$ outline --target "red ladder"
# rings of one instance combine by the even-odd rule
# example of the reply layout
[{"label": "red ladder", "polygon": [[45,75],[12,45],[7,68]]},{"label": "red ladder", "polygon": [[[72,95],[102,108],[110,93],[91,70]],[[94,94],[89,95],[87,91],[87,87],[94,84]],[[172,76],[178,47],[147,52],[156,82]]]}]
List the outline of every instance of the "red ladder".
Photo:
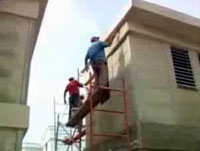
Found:
[{"label": "red ladder", "polygon": [[[126,148],[127,146],[127,151],[131,151],[129,130],[128,125],[128,114],[127,101],[128,103],[127,96],[125,81],[123,78],[122,83],[122,89],[114,89],[109,87],[101,86],[92,86],[91,81],[90,84],[90,118],[90,151],[95,151],[94,148],[94,138],[97,137],[102,137],[117,138],[121,138],[125,137],[127,141]],[[94,123],[93,114],[94,112],[98,112],[96,111],[101,112],[113,114],[120,114],[124,115],[125,125],[126,133],[125,135],[119,134],[105,134],[95,133],[93,129],[93,121]],[[124,110],[122,111],[109,110],[101,109],[95,109],[95,107],[93,107],[93,101],[91,95],[92,97],[92,90],[93,88],[97,88],[104,89],[111,91],[120,93],[123,97]]]}]

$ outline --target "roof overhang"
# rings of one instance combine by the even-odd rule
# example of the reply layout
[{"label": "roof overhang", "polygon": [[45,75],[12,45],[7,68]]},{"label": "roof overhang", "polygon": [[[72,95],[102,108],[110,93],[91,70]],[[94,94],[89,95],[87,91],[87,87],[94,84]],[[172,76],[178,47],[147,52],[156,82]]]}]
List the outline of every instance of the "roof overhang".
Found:
[{"label": "roof overhang", "polygon": [[108,40],[111,36],[119,30],[125,22],[133,22],[138,24],[141,25],[152,28],[157,29],[161,31],[173,34],[188,40],[188,41],[196,43],[200,43],[200,19],[196,18],[174,10],[161,6],[151,3],[140,0],[135,0],[129,8],[125,15],[124,15],[109,35],[106,39]]}]

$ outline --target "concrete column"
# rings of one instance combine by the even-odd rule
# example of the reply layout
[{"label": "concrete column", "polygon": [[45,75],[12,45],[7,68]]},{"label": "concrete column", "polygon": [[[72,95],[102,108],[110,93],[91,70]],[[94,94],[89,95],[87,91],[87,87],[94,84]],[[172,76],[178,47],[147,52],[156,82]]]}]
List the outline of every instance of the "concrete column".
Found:
[{"label": "concrete column", "polygon": [[29,81],[30,64],[33,52],[43,16],[47,1],[41,0],[20,0],[16,1],[10,0],[2,0],[0,3],[0,150],[5,151],[21,151],[22,140],[28,127],[29,119],[29,108],[30,107],[26,106],[27,100],[28,80]]}]

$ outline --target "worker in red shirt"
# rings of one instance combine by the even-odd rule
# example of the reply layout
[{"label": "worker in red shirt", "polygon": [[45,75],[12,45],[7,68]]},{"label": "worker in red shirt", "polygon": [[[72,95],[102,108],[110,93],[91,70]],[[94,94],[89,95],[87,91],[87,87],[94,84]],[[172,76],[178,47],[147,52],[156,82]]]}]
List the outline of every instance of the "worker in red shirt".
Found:
[{"label": "worker in red shirt", "polygon": [[66,87],[64,93],[64,102],[66,105],[66,93],[69,92],[69,120],[71,117],[71,109],[74,108],[78,108],[80,103],[80,100],[79,87],[83,87],[83,84],[80,83],[72,77],[70,78],[69,79],[69,83]]}]

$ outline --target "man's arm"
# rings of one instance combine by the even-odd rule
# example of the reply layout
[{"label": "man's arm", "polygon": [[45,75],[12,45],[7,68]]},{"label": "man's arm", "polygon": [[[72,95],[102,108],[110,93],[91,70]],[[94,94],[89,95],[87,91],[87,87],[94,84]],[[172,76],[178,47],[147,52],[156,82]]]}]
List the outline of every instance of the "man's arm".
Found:
[{"label": "man's arm", "polygon": [[107,47],[111,46],[112,43],[116,35],[117,34],[113,34],[111,37],[104,42],[102,42],[103,47]]},{"label": "man's arm", "polygon": [[107,42],[101,42],[102,47],[105,48],[110,46],[111,44]]},{"label": "man's arm", "polygon": [[68,90],[68,87],[66,87],[64,93],[64,104],[66,104],[67,103],[66,98],[66,94]]},{"label": "man's arm", "polygon": [[87,71],[89,67],[88,62],[89,56],[87,51],[87,53],[85,57],[85,70]]},{"label": "man's arm", "polygon": [[76,80],[76,85],[77,83],[78,87],[83,87],[83,84]]},{"label": "man's arm", "polygon": [[79,86],[79,87],[83,87],[83,84],[78,82]]},{"label": "man's arm", "polygon": [[88,58],[89,60],[88,52],[85,57],[85,66],[88,65]]}]

